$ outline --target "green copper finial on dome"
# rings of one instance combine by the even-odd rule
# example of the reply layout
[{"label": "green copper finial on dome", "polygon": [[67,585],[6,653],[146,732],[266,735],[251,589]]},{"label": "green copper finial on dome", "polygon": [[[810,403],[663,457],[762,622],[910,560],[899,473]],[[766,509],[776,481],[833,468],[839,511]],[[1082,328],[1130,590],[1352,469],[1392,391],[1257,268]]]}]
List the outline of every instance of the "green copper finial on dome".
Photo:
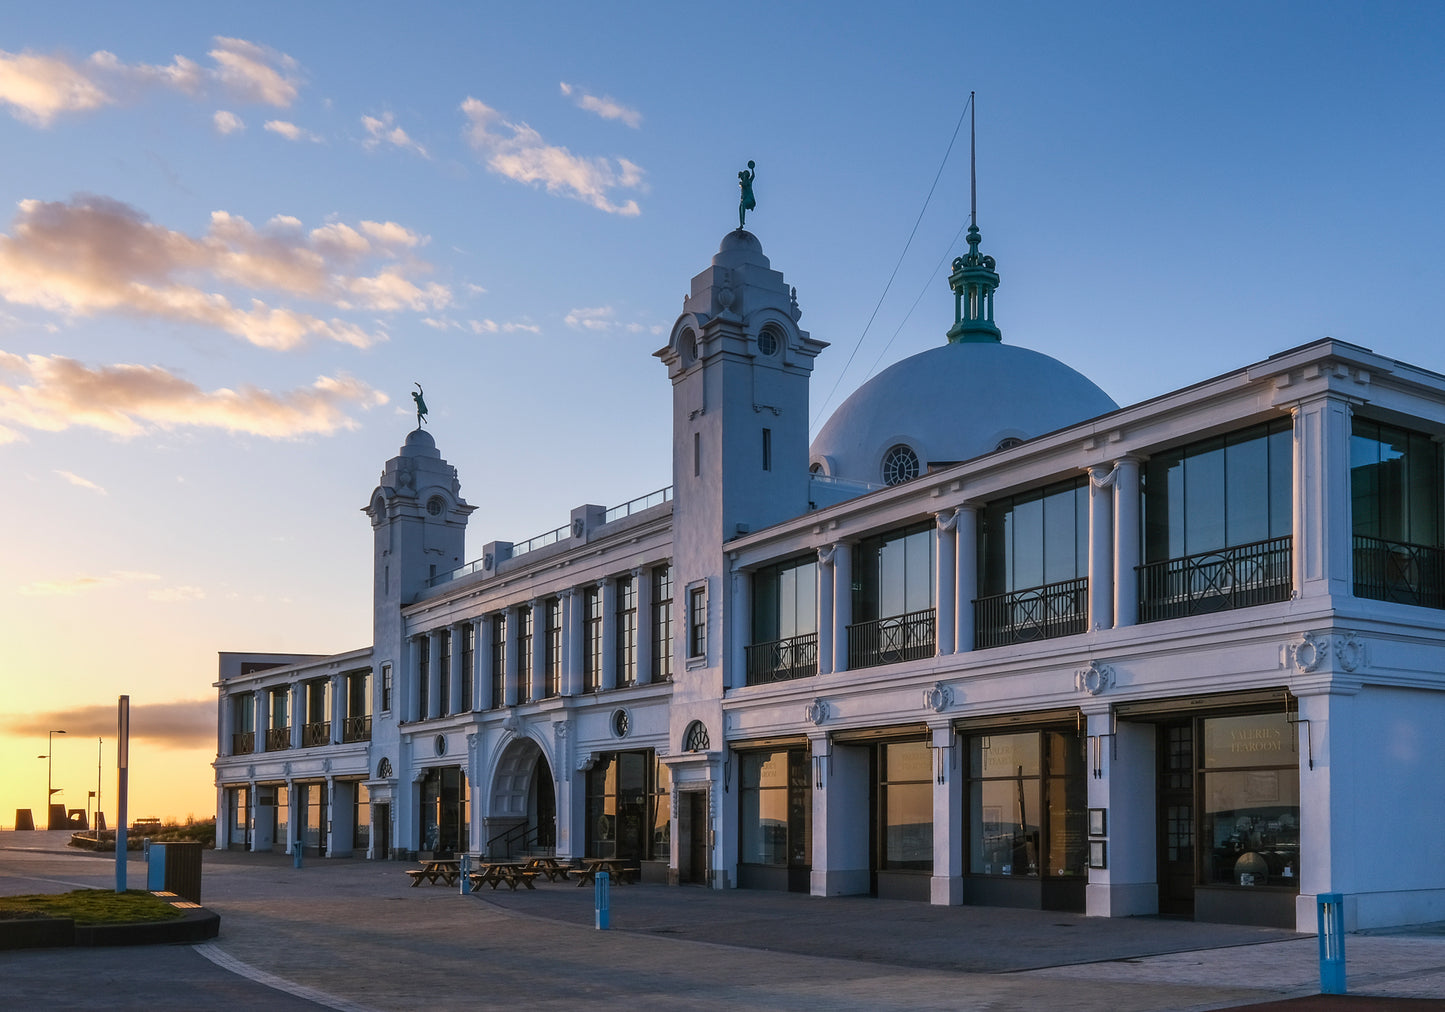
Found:
[{"label": "green copper finial on dome", "polygon": [[1001,342],[1001,333],[993,319],[993,295],[999,284],[994,257],[979,253],[981,237],[977,224],[976,204],[975,135],[976,114],[975,95],[970,92],[971,127],[970,146],[971,206],[970,226],[967,235],[969,252],[953,261],[949,284],[955,295],[955,323],[947,332],[949,343],[968,343]]}]

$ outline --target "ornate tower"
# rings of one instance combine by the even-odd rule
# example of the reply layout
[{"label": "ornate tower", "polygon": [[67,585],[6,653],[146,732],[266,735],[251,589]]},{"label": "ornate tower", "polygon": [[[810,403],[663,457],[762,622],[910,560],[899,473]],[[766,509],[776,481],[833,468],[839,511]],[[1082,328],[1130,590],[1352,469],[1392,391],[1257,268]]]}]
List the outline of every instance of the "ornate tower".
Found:
[{"label": "ornate tower", "polygon": [[967,234],[969,252],[953,261],[949,284],[955,295],[956,322],[947,332],[949,343],[1001,342],[1001,333],[993,319],[994,301],[993,297],[1000,280],[996,270],[993,256],[979,254],[980,233],[976,224],[971,224]]}]

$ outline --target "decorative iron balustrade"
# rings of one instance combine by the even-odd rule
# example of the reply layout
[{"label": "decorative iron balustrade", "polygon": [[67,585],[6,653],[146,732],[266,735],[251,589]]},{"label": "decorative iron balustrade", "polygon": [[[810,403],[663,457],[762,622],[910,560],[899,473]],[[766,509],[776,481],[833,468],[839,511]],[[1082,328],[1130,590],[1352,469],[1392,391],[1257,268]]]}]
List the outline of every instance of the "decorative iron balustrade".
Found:
[{"label": "decorative iron balustrade", "polygon": [[372,719],[370,715],[350,716],[343,720],[342,737],[343,743],[371,741],[371,729]]},{"label": "decorative iron balustrade", "polygon": [[1146,622],[1248,607],[1288,600],[1292,590],[1292,539],[1287,536],[1229,548],[1146,564],[1139,567],[1139,621]]},{"label": "decorative iron balustrade", "polygon": [[1445,549],[1356,535],[1353,540],[1353,583],[1355,597],[1441,609],[1445,609]]},{"label": "decorative iron balustrade", "polygon": [[1087,578],[1079,578],[977,599],[974,603],[975,631],[975,648],[979,649],[1083,633],[1087,627]]},{"label": "decorative iron balustrade", "polygon": [[265,748],[266,752],[285,750],[290,747],[290,726],[268,728],[265,735]]},{"label": "decorative iron balustrade", "polygon": [[850,670],[931,657],[936,653],[936,612],[930,608],[898,616],[894,616],[848,626],[848,663]]},{"label": "decorative iron balustrade", "polygon": [[312,747],[330,744],[331,724],[328,720],[327,721],[309,722],[302,725],[302,747]]},{"label": "decorative iron balustrade", "polygon": [[233,743],[232,754],[237,755],[252,754],[255,749],[255,731],[249,732],[239,732],[233,733]]},{"label": "decorative iron balustrade", "polygon": [[818,634],[814,632],[775,641],[749,645],[745,647],[746,663],[746,685],[757,685],[812,676],[818,672]]}]

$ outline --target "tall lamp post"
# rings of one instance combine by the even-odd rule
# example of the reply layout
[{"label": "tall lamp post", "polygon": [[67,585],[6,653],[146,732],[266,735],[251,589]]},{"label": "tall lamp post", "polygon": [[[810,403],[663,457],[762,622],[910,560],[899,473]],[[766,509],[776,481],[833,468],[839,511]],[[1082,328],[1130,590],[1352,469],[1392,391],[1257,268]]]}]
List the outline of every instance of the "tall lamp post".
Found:
[{"label": "tall lamp post", "polygon": [[52,785],[53,757],[53,735],[57,733],[63,734],[68,733],[64,730],[50,730],[48,734],[48,742],[46,759],[47,763],[47,796],[46,819],[47,829],[53,829],[51,814],[51,804],[55,791]]}]

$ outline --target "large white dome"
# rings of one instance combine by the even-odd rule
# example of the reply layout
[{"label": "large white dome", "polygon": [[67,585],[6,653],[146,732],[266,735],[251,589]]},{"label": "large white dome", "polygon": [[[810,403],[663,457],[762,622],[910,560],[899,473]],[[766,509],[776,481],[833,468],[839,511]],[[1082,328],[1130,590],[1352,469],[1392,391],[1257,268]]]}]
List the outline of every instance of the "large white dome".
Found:
[{"label": "large white dome", "polygon": [[990,341],[951,343],[905,358],[862,385],[836,410],[812,444],[810,459],[815,469],[836,477],[876,484],[897,480],[899,460],[907,464],[907,452],[893,452],[893,468],[886,473],[892,449],[905,446],[916,456],[915,474],[937,465],[967,460],[994,451],[1005,441],[1025,440],[1114,410],[1119,406],[1091,380],[1054,358],[1020,347]]}]

